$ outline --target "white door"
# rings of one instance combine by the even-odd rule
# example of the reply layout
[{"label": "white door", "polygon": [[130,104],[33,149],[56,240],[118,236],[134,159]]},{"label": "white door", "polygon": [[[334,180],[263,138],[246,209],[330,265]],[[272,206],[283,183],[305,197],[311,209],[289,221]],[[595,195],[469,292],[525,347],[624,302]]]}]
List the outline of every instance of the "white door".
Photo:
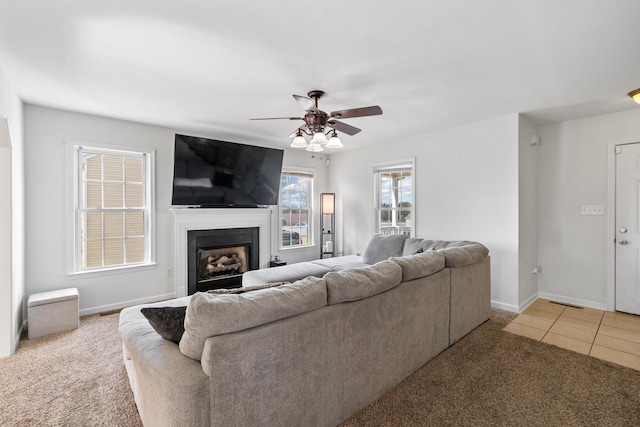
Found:
[{"label": "white door", "polygon": [[616,147],[616,236],[616,282],[615,286],[616,292],[616,310],[640,315],[640,143],[635,144],[620,145]]}]

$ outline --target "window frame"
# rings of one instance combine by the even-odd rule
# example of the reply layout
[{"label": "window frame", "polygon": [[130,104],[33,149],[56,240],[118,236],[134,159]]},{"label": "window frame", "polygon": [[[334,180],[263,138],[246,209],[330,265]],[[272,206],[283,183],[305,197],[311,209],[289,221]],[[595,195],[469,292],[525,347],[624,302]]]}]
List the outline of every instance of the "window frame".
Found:
[{"label": "window frame", "polygon": [[[283,166],[281,174],[280,191],[279,197],[278,210],[279,215],[278,218],[278,248],[285,251],[313,247],[315,239],[314,215],[315,209],[315,169],[309,168],[289,166]],[[282,219],[284,219],[284,209],[292,209],[290,208],[283,208],[282,182],[283,176],[288,175],[308,175],[311,179],[309,193],[307,197],[307,207],[298,209],[307,209],[307,242],[294,245],[285,246],[283,243],[282,230],[285,229],[291,232],[296,231],[296,227],[292,224],[288,224],[286,227],[282,225]]]},{"label": "window frame", "polygon": [[[377,163],[373,164],[372,170],[373,184],[373,218],[372,222],[374,235],[382,232],[380,226],[381,198],[381,193],[379,173],[396,169],[411,170],[411,207],[408,209],[403,209],[396,207],[395,209],[410,210],[411,220],[409,235],[411,237],[416,237],[416,217],[416,192],[415,187],[416,183],[415,166],[415,157]],[[389,209],[393,211],[394,207]]]},{"label": "window frame", "polygon": [[[67,158],[70,159],[71,167],[67,168],[70,184],[67,188],[71,190],[72,194],[69,198],[69,214],[67,215],[69,226],[68,241],[68,278],[87,277],[95,277],[110,274],[135,271],[156,268],[155,225],[156,220],[155,197],[155,150],[139,147],[133,148],[107,144],[73,141],[65,141],[69,151]],[[142,262],[87,268],[83,267],[82,240],[81,230],[82,224],[82,213],[88,210],[80,205],[83,199],[81,193],[83,189],[83,177],[81,156],[83,152],[121,156],[128,156],[140,157],[144,158],[143,169],[143,196],[145,207],[136,209],[144,212],[144,258]],[[126,212],[128,208],[115,208],[115,210]],[[104,212],[104,207],[98,209]]]}]

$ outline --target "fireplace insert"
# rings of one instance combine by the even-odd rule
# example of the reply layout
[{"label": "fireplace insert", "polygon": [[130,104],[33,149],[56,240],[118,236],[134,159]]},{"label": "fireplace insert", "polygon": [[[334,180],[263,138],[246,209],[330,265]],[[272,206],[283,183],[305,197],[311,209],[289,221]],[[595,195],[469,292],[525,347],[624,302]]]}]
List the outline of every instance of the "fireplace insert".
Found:
[{"label": "fireplace insert", "polygon": [[192,230],[187,232],[188,244],[188,295],[201,291],[215,289],[240,287],[242,283],[242,274],[247,271],[259,268],[259,227],[250,227],[248,228],[235,228],[200,230]]}]

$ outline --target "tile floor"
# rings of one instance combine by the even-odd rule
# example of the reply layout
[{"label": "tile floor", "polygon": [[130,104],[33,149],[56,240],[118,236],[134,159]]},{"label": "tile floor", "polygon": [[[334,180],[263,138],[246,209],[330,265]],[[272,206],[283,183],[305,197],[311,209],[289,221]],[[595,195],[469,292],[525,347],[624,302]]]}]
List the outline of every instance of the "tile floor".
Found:
[{"label": "tile floor", "polygon": [[606,312],[594,309],[562,305],[543,299],[538,299],[522,313],[515,318],[504,330],[516,334],[575,351],[640,371],[640,316],[617,312]]}]

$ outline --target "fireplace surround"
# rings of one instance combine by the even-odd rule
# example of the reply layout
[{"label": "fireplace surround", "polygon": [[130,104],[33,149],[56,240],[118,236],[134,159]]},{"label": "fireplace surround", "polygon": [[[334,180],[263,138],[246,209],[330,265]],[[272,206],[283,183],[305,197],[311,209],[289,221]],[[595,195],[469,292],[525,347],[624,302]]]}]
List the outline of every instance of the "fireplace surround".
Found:
[{"label": "fireplace surround", "polygon": [[[189,231],[205,231],[257,228],[257,239],[259,244],[252,246],[251,252],[252,258],[258,258],[250,262],[255,263],[251,265],[251,269],[268,267],[271,253],[271,224],[273,220],[272,208],[222,208],[218,209],[200,208],[175,208],[171,210],[174,215],[175,267],[175,287],[176,297],[189,296]],[[246,245],[232,245],[231,247]]]}]

